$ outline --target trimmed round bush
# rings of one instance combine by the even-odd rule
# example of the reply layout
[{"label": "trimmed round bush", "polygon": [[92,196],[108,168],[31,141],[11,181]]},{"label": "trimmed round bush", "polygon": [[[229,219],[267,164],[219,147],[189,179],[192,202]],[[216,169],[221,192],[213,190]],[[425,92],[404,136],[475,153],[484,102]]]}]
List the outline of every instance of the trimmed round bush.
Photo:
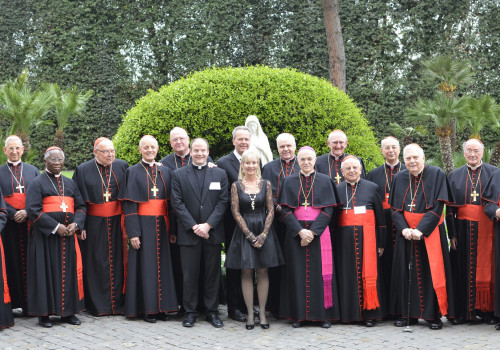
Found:
[{"label": "trimmed round bush", "polygon": [[368,170],[382,163],[383,159],[373,133],[360,109],[356,105],[345,93],[332,86],[328,81],[290,69],[277,69],[264,66],[252,66],[241,68],[212,68],[197,72],[160,88],[159,91],[152,91],[137,101],[136,105],[127,112],[114,138],[118,156],[132,164],[140,159],[137,149],[140,138],[147,133],[157,137],[160,147],[158,160],[172,151],[169,142],[169,131],[176,126],[186,129],[190,137],[205,137],[210,145],[210,155],[214,160],[233,150],[231,131],[235,126],[244,125],[247,115],[256,115],[270,141],[271,147],[277,155],[275,137],[284,131],[295,135],[298,148],[308,144],[316,149],[318,156],[329,151],[326,142],[328,134],[334,129],[341,129],[346,133],[349,141],[346,152],[362,157]]}]

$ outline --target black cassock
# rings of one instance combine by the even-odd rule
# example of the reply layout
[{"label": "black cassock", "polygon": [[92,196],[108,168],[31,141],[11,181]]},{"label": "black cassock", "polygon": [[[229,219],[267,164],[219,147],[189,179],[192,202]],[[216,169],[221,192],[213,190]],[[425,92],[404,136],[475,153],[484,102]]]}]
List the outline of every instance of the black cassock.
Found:
[{"label": "black cassock", "polygon": [[[318,156],[315,166],[316,170],[321,173],[325,174],[331,177],[334,181],[336,185],[340,184],[344,179],[341,169],[341,164],[344,158],[350,155],[344,153],[337,159],[330,153]],[[361,163],[362,169],[361,178],[366,178],[366,173],[364,163],[361,158],[356,156]]]},{"label": "black cassock", "polygon": [[26,291],[27,285],[27,256],[28,234],[28,221],[21,223],[17,223],[13,218],[15,213],[19,210],[25,209],[25,197],[26,191],[31,181],[40,174],[39,170],[31,165],[22,162],[15,166],[11,162],[0,167],[0,185],[7,207],[7,223],[3,232],[3,241],[5,253],[5,261],[8,283],[11,296],[11,304],[12,308],[22,308],[26,311],[27,301]]},{"label": "black cassock", "polygon": [[496,217],[496,212],[500,207],[500,172],[496,171],[491,176],[483,191],[481,196],[484,201],[484,212],[494,223],[495,236],[494,245],[495,259],[494,276],[495,280],[494,293],[494,314],[496,317],[500,317],[500,281],[500,260],[498,257],[500,250],[500,222]]},{"label": "black cassock", "polygon": [[[28,189],[26,197],[26,207],[31,225],[28,244],[28,314],[36,316],[44,316],[48,315],[65,316],[76,314],[84,309],[84,303],[83,278],[81,272],[81,255],[76,235],[61,237],[57,233],[53,233],[58,224],[68,225],[74,222],[80,228],[84,226],[85,216],[85,204],[75,183],[70,179],[63,176],[55,177],[51,174],[45,172],[33,180]],[[74,212],[70,211],[72,200],[73,202]],[[64,212],[64,206],[70,207]]]},{"label": "black cassock", "polygon": [[[280,244],[280,247],[283,249],[286,227],[281,217],[281,215],[276,208],[276,203],[282,179],[296,173],[299,173],[300,169],[296,157],[288,162],[278,158],[264,165],[262,172],[262,178],[270,181],[272,189],[275,206],[275,216],[273,222],[274,228]],[[281,266],[273,267],[268,269],[269,277],[269,294],[267,307],[277,314],[279,312],[280,282]]]},{"label": "black cassock", "polygon": [[399,161],[393,168],[386,163],[370,171],[367,175],[367,180],[372,182],[378,185],[378,192],[380,197],[383,201],[384,215],[386,227],[386,236],[384,252],[380,260],[382,266],[382,270],[386,300],[385,302],[387,307],[389,305],[390,297],[391,273],[392,275],[393,256],[396,238],[396,229],[392,219],[392,213],[388,201],[389,195],[391,191],[394,177],[399,171],[406,169],[406,166]]},{"label": "black cassock", "polygon": [[141,242],[141,247],[137,251],[129,243],[128,254],[125,302],[125,316],[132,317],[142,314],[153,314],[162,312],[177,311],[178,307],[174,282],[169,243],[168,230],[167,201],[170,190],[170,173],[166,167],[156,165],[152,167],[142,162],[127,169],[125,184],[120,190],[119,197],[123,202],[123,207],[128,238],[139,237]]},{"label": "black cassock", "polygon": [[[408,303],[408,270],[410,255],[412,258],[411,291],[410,299],[411,303],[410,317],[428,320],[434,320],[440,318],[442,314],[454,318],[453,303],[453,293],[448,244],[442,213],[445,203],[453,203],[453,195],[451,191],[444,171],[437,167],[426,165],[421,174],[417,177],[412,176],[407,169],[400,172],[395,176],[391,193],[389,199],[393,214],[393,221],[396,227],[397,233],[393,262],[391,289],[390,313],[400,316],[406,316]],[[402,236],[402,230],[411,227],[421,231],[424,238],[418,241],[413,241],[414,246],[413,251],[410,250],[411,242]],[[431,273],[429,261],[429,251],[434,264],[433,277]],[[417,221],[411,225],[407,221]],[[434,279],[436,286],[432,285]],[[412,195],[414,199],[412,204]]]},{"label": "black cassock", "polygon": [[[340,316],[337,285],[333,255],[333,248],[326,254],[325,245],[331,247],[331,235],[325,236],[329,231],[323,232],[328,228],[335,206],[340,205],[334,183],[329,177],[319,172],[315,172],[307,177],[302,174],[295,174],[283,179],[277,201],[283,208],[283,216],[287,229],[283,249],[285,261],[282,271],[280,298],[280,317],[288,319],[315,321],[338,320]],[[303,228],[311,230],[317,235],[308,246],[302,247],[300,243],[301,239],[298,233]],[[319,215],[313,220],[298,220],[294,212],[299,211],[305,212],[318,211]],[[307,208],[304,204],[307,198]]]},{"label": "black cassock", "polygon": [[[467,320],[475,319],[476,310],[493,312],[493,276],[494,256],[492,252],[494,237],[494,225],[484,213],[483,206],[485,202],[480,196],[493,172],[499,169],[489,164],[484,163],[474,170],[465,165],[451,172],[448,178],[455,200],[454,206],[447,206],[446,224],[447,224],[449,238],[457,237],[457,250],[450,249],[450,255],[455,296],[455,305],[456,317],[462,317]],[[477,269],[485,268],[484,263],[489,265],[488,277],[490,282],[486,287],[483,274],[476,275]],[[477,295],[476,281],[478,282],[481,295]],[[481,300],[476,305],[476,295]]]},{"label": "black cassock", "polygon": [[[2,242],[2,238],[0,235],[0,304],[0,329],[10,327],[14,325],[14,321],[12,311],[11,302],[11,298],[9,292],[9,288],[7,282],[5,263],[4,246]],[[2,195],[2,191],[0,189],[0,232],[2,232],[5,225],[7,221],[7,208]]]},{"label": "black cassock", "polygon": [[[121,224],[122,216],[121,204],[118,200],[119,189],[123,184],[128,165],[125,161],[117,159],[109,166],[102,166],[93,159],[78,166],[74,172],[73,179],[77,184],[87,207],[87,214],[84,228],[87,235],[86,240],[80,242],[82,251],[86,309],[94,315],[118,314],[123,313],[124,299],[124,256],[124,243]],[[110,196],[104,196],[109,192]]]},{"label": "black cassock", "polygon": [[338,223],[333,236],[339,295],[342,322],[361,321],[369,319],[382,319],[386,309],[384,297],[384,288],[377,248],[384,248],[386,232],[382,205],[382,201],[377,191],[377,185],[361,178],[357,184],[353,186],[345,181],[337,186],[337,190],[340,200],[343,204],[343,208],[338,208]]}]

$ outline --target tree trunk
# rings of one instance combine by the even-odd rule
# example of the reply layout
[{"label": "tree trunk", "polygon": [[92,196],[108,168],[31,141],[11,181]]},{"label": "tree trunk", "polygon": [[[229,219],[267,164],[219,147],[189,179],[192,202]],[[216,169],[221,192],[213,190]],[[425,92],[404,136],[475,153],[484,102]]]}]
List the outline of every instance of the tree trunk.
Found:
[{"label": "tree trunk", "polygon": [[498,165],[500,162],[500,141],[499,141],[497,142],[496,142],[495,146],[490,158],[489,164],[494,165],[492,166],[498,167]]},{"label": "tree trunk", "polygon": [[54,146],[56,146],[62,149],[63,149],[64,139],[64,131],[59,129],[57,129],[54,138]]},{"label": "tree trunk", "polygon": [[346,63],[344,46],[340,21],[338,0],[323,0],[323,8],[327,43],[329,60],[329,74],[331,83],[339,89],[345,91],[346,89]]},{"label": "tree trunk", "polygon": [[450,126],[451,130],[450,139],[452,154],[457,150],[457,143],[456,124],[456,118],[454,117],[452,117],[450,121]]},{"label": "tree trunk", "polygon": [[452,171],[454,170],[454,166],[453,153],[451,149],[450,135],[438,135],[440,145],[441,153],[444,169],[447,175]]},{"label": "tree trunk", "polygon": [[29,135],[18,130],[17,134],[20,138],[22,141],[22,142],[24,149],[24,153],[26,156],[29,152],[30,148],[30,140]]}]

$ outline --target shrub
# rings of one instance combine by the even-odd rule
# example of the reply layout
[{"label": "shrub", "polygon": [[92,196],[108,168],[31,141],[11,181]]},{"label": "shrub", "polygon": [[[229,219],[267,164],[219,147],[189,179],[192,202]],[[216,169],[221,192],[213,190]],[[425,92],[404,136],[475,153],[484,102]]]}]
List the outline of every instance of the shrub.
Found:
[{"label": "shrub", "polygon": [[144,134],[151,134],[157,138],[160,146],[158,160],[172,151],[169,142],[169,130],[176,126],[184,127],[191,137],[205,137],[211,146],[210,155],[215,159],[233,150],[231,132],[235,126],[243,125],[247,116],[252,114],[257,116],[270,141],[271,147],[276,150],[275,138],[279,133],[286,132],[292,133],[296,138],[298,148],[304,145],[310,145],[317,150],[318,155],[329,152],[325,140],[332,129],[341,129],[348,135],[349,143],[346,152],[357,155],[363,158],[368,169],[372,169],[384,161],[372,131],[361,111],[347,95],[331,85],[327,80],[298,72],[292,69],[275,69],[264,66],[253,66],[242,68],[212,68],[194,73],[171,84],[163,86],[157,91],[150,91],[137,102],[124,116],[123,122],[114,138],[118,156],[130,163],[135,163],[140,158],[136,148],[140,139]]}]

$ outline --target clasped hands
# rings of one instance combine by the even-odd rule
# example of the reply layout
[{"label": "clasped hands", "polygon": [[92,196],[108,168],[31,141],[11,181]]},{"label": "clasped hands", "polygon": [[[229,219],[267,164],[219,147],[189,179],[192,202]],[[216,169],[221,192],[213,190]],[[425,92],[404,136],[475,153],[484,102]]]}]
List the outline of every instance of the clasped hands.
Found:
[{"label": "clasped hands", "polygon": [[16,223],[20,223],[25,222],[27,218],[27,213],[25,209],[17,211],[14,215],[13,218]]},{"label": "clasped hands", "polygon": [[402,230],[402,235],[408,240],[421,240],[423,235],[423,233],[417,229],[407,228]]},{"label": "clasped hands", "polygon": [[303,229],[298,232],[301,239],[301,246],[307,246],[311,243],[315,236],[313,231],[307,229]]},{"label": "clasped hands", "polygon": [[207,239],[209,238],[209,232],[211,228],[211,226],[207,223],[203,223],[201,224],[197,224],[191,227],[196,235],[202,238]]},{"label": "clasped hands", "polygon": [[60,224],[59,225],[56,232],[59,236],[64,237],[71,236],[76,233],[77,227],[76,223],[72,223],[67,226]]}]

